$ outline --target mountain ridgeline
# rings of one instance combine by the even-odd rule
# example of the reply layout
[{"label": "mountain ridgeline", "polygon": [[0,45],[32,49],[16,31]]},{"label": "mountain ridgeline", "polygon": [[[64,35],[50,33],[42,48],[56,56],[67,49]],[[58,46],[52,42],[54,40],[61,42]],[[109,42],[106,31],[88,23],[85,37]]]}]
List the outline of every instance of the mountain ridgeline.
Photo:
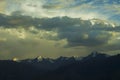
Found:
[{"label": "mountain ridgeline", "polygon": [[95,52],[93,52],[87,56],[82,58],[70,57],[60,57],[56,59],[54,59],[38,57],[34,59],[16,60],[17,61],[11,60],[0,60],[0,80],[120,80],[120,54],[115,55],[111,56],[101,53]]}]

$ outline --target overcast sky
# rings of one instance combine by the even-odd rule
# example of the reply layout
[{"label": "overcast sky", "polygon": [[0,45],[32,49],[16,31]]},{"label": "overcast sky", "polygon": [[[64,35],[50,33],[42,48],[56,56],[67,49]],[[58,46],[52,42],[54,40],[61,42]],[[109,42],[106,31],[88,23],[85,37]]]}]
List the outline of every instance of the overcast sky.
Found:
[{"label": "overcast sky", "polygon": [[120,18],[120,0],[0,0],[0,59],[11,59],[15,57],[19,59],[32,58],[37,56],[50,57],[55,58],[61,56],[83,56],[87,55],[91,52],[94,51],[105,52],[110,54],[114,54],[119,53],[120,42],[120,28],[119,24]]}]

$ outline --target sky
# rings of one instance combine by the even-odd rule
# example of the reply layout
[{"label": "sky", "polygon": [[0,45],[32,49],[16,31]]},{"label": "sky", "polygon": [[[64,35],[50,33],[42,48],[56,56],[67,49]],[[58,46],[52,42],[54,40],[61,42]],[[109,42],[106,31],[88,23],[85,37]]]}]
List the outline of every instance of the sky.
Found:
[{"label": "sky", "polygon": [[119,53],[120,42],[120,22],[119,24],[120,18],[120,0],[0,0],[0,59],[11,59],[15,57],[19,59],[32,58],[39,56],[54,58],[61,56],[77,56],[75,57],[82,56],[80,57],[85,56],[92,52],[93,51],[104,52],[108,54],[115,54]]}]

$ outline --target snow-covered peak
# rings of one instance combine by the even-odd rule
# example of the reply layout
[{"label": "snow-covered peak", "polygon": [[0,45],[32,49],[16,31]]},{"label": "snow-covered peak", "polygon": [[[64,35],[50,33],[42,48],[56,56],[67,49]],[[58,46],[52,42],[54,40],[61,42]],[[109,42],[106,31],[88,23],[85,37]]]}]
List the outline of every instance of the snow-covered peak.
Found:
[{"label": "snow-covered peak", "polygon": [[37,57],[31,61],[35,62],[39,62],[43,61],[44,58],[40,56]]}]

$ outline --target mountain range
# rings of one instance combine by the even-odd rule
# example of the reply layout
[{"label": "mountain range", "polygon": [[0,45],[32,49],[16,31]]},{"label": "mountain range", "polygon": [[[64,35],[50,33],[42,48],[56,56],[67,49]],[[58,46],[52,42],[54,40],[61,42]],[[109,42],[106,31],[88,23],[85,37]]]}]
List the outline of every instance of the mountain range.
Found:
[{"label": "mountain range", "polygon": [[0,60],[0,80],[120,80],[120,75],[119,77],[120,71],[120,54],[111,56],[105,54],[96,52],[92,52],[92,53],[85,57],[80,58],[72,57],[61,57],[54,59],[47,58],[37,57],[33,59],[17,60],[16,61],[12,60]]}]

